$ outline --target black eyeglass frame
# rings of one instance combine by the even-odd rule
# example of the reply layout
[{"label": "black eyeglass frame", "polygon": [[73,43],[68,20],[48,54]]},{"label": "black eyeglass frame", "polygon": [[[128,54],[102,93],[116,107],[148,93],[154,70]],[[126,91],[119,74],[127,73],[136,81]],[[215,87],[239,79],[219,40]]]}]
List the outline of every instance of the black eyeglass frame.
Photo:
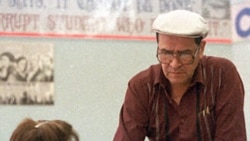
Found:
[{"label": "black eyeglass frame", "polygon": [[[159,47],[158,45],[157,50],[156,56],[158,61],[162,64],[167,64],[171,63],[174,57],[174,56],[179,57],[181,56],[181,54],[177,52],[173,52],[171,56],[171,59],[167,62],[162,62],[159,57],[159,54],[163,54],[165,53],[160,53],[159,51]],[[191,58],[192,56],[192,61],[189,63],[183,63],[180,58],[180,62],[184,65],[190,65],[194,63],[195,58],[196,58],[198,53],[200,50],[200,46],[197,46],[196,50],[195,50],[194,54],[191,54],[190,52]]]}]

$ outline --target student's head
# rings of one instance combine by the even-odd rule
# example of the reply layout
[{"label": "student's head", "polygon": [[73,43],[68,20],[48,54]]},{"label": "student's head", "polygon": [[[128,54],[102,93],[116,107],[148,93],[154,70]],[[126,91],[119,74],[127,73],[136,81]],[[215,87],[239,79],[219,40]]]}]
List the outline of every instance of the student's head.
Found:
[{"label": "student's head", "polygon": [[166,78],[169,80],[172,85],[188,85],[192,78],[195,70],[198,65],[199,59],[202,58],[206,42],[203,39],[207,36],[208,32],[208,27],[207,23],[203,17],[196,13],[184,10],[177,10],[159,15],[155,20],[153,24],[153,29],[156,33],[157,45],[158,45],[157,52],[157,57],[162,66],[162,69]]},{"label": "student's head", "polygon": [[29,118],[26,118],[19,124],[13,132],[11,136],[10,141],[79,141],[79,138],[76,132],[70,124],[65,121],[61,120],[45,120],[35,121]]},{"label": "student's head", "polygon": [[11,64],[12,63],[15,61],[15,58],[13,54],[9,52],[5,52],[0,55],[0,59],[1,67],[9,67]]},{"label": "student's head", "polygon": [[16,65],[18,66],[15,66],[19,69],[21,70],[19,71],[23,71],[23,72],[27,70],[28,64],[28,62],[26,58],[22,56],[23,57],[19,57],[16,61]]}]

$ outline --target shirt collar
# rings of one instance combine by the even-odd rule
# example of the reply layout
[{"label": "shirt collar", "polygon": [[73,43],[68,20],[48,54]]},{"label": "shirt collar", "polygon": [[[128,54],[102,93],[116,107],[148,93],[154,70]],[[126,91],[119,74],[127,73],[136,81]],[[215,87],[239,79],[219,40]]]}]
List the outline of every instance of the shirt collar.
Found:
[{"label": "shirt collar", "polygon": [[156,76],[154,80],[154,86],[162,85],[165,86],[169,85],[170,82],[168,80],[165,76],[162,69],[161,64],[160,63],[156,65],[154,73],[155,71],[156,75]]},{"label": "shirt collar", "polygon": [[204,77],[202,76],[204,76],[203,73],[205,73],[205,72],[202,66],[202,60],[200,60],[196,69],[195,70],[191,84],[192,85],[199,83],[203,85],[205,85]]}]

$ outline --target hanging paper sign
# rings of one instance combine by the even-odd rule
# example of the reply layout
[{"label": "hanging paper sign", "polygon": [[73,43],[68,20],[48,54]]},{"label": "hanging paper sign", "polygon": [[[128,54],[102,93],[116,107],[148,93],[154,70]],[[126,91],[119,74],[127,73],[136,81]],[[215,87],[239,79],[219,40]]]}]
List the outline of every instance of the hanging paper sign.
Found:
[{"label": "hanging paper sign", "polygon": [[230,42],[231,40],[230,4],[229,0],[218,1],[212,0],[179,0],[177,1],[167,0],[105,0],[27,0],[8,0],[4,1],[0,1],[0,35],[5,36],[30,36],[53,37],[65,37],[88,38],[136,39],[139,40],[154,40],[155,36],[151,29],[152,22],[158,14],[177,9],[185,9],[197,12],[203,15],[209,21],[210,31],[208,41],[215,41]]}]

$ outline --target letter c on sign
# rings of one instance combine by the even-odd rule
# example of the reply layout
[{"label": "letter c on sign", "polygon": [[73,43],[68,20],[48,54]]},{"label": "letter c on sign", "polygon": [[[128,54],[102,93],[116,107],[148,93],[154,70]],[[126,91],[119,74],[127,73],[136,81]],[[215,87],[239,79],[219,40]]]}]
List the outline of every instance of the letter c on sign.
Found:
[{"label": "letter c on sign", "polygon": [[236,18],[236,30],[238,34],[242,37],[246,37],[250,35],[250,27],[250,23],[246,23],[249,25],[249,27],[247,30],[243,30],[240,26],[240,23],[243,17],[245,16],[249,16],[250,19],[250,8],[244,8],[244,9],[240,11]]}]

